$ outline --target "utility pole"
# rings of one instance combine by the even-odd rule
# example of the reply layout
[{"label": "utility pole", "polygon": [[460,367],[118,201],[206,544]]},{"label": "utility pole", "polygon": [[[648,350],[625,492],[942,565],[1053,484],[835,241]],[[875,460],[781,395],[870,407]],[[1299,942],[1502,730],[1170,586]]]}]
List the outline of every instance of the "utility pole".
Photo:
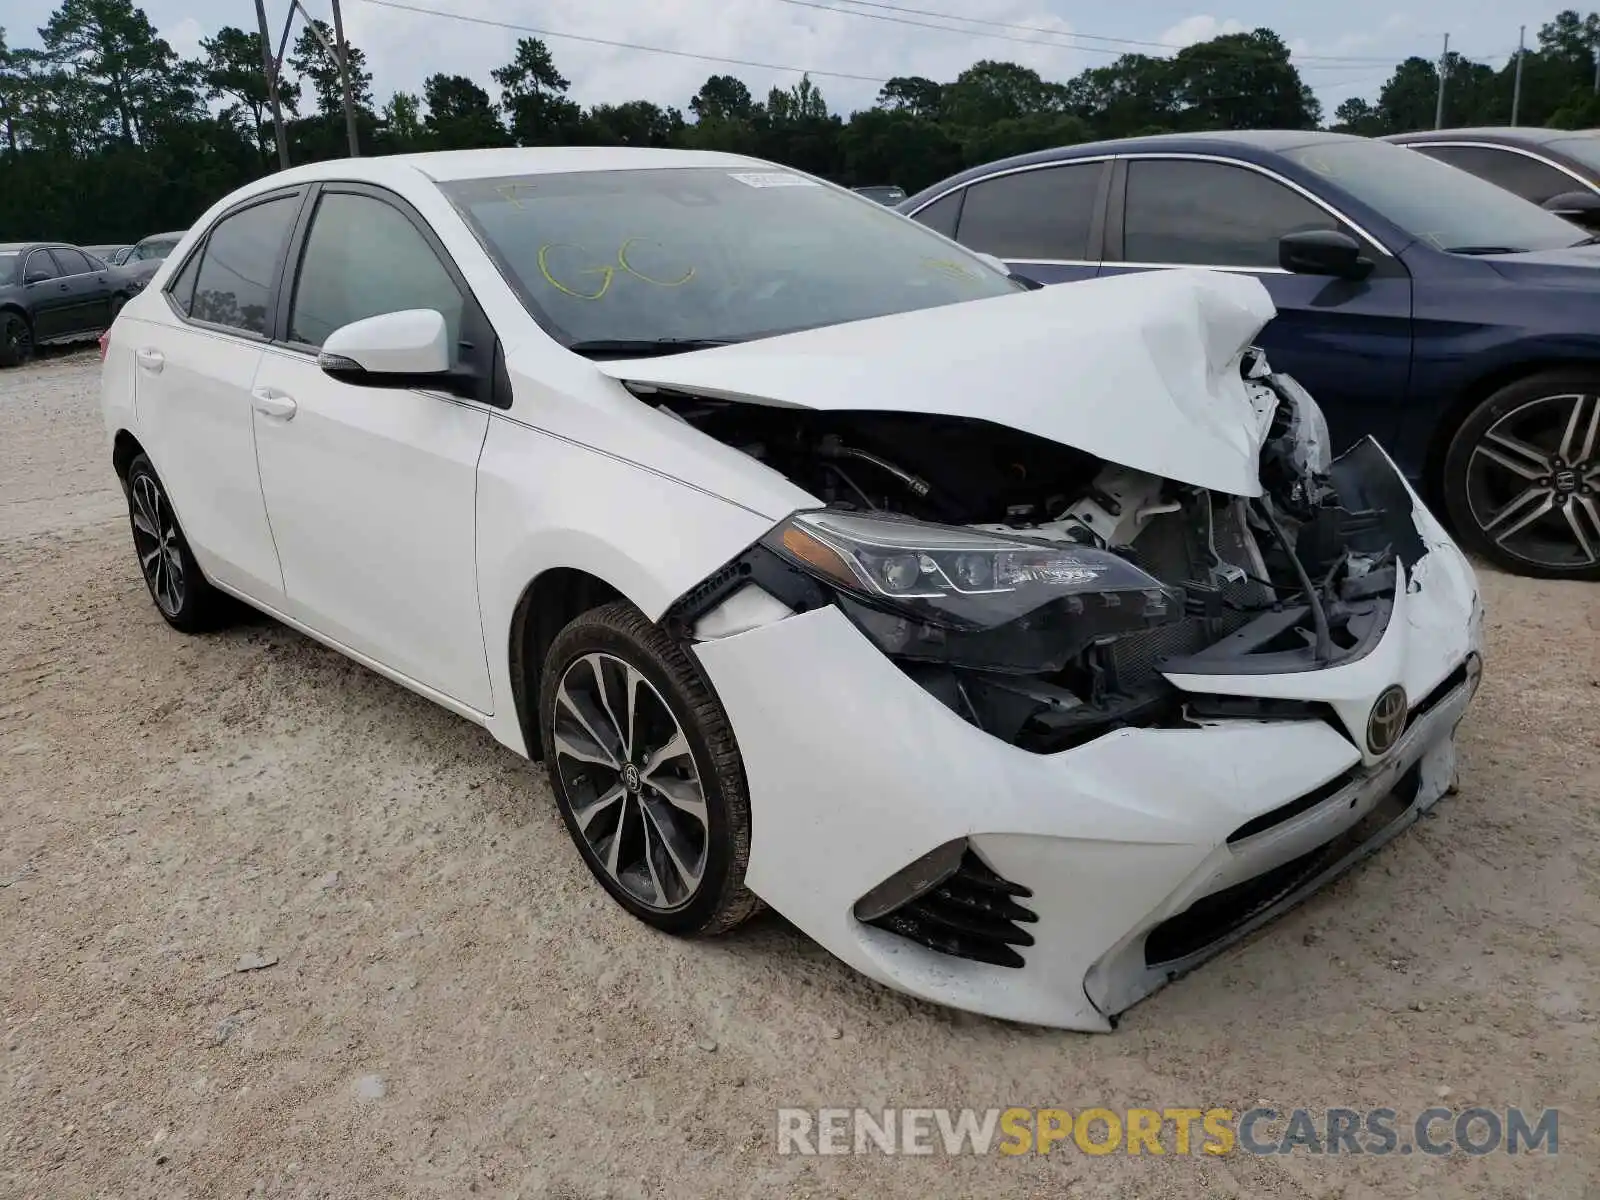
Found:
[{"label": "utility pole", "polygon": [[331,0],[335,37],[342,84],[344,109],[349,145],[349,153],[352,158],[360,155],[357,124],[355,116],[352,90],[350,77],[348,48],[343,29],[340,0]]},{"label": "utility pole", "polygon": [[1518,125],[1523,72],[1523,63],[1525,51],[1525,25],[1519,28],[1519,43],[1514,80],[1514,88],[1511,119],[1511,125],[1514,127]]},{"label": "utility pole", "polygon": [[270,34],[263,0],[255,0],[262,45],[263,65],[267,90],[273,117],[277,150],[281,169],[287,169],[290,165],[287,137],[279,94],[277,76],[270,45]]},{"label": "utility pole", "polygon": [[1438,69],[1438,91],[1436,108],[1435,129],[1442,129],[1444,117],[1445,95],[1446,80],[1448,71],[1449,53],[1449,36],[1447,32],[1444,36],[1444,47]]}]

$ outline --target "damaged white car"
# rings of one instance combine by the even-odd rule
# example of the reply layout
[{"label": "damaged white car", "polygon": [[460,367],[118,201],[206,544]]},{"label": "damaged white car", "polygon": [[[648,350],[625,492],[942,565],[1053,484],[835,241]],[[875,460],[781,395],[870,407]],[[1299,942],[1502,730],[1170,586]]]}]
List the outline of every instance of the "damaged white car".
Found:
[{"label": "damaged white car", "polygon": [[594,877],[634,916],[675,934],[720,932],[767,903],[840,958],[896,989],[997,1017],[1090,1030],[1284,909],[1404,828],[1453,786],[1455,730],[1479,682],[1481,613],[1473,571],[1377,444],[1365,440],[1335,460],[1314,401],[1250,348],[1274,309],[1254,279],[1178,271],[1033,290],[935,233],[834,186],[743,157],[639,150],[545,149],[324,162],[270,177],[223,201],[194,226],[151,286],[124,309],[105,343],[104,411],[139,563],[160,613],[181,631],[214,625],[236,597],[487,728],[514,752],[543,758],[566,826]]}]

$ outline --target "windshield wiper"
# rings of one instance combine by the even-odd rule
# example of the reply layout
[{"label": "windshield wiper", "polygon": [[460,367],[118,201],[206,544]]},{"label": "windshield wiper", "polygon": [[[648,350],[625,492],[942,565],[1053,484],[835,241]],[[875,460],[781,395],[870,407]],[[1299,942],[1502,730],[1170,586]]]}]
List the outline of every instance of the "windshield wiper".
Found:
[{"label": "windshield wiper", "polygon": [[567,349],[578,354],[595,358],[638,356],[643,357],[682,353],[735,344],[742,339],[728,338],[658,338],[654,339],[600,339],[582,340],[567,344]]},{"label": "windshield wiper", "polygon": [[1476,256],[1528,253],[1528,249],[1512,247],[1488,245],[1490,246],[1473,246],[1451,247],[1446,248],[1447,253]]},{"label": "windshield wiper", "polygon": [[1572,244],[1569,248],[1577,248],[1600,245],[1600,235],[1594,235]]}]

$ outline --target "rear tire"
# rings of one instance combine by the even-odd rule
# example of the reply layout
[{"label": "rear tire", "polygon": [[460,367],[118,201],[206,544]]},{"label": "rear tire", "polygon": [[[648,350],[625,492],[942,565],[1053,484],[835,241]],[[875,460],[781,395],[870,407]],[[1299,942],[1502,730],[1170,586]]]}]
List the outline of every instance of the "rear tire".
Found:
[{"label": "rear tire", "polygon": [[1577,370],[1551,371],[1512,383],[1493,394],[1468,416],[1449,443],[1443,469],[1443,500],[1456,534],[1466,546],[1500,568],[1514,574],[1544,578],[1600,580],[1600,372]]},{"label": "rear tire", "polygon": [[760,901],[743,885],[750,847],[750,811],[742,761],[725,713],[702,672],[682,648],[628,602],[615,602],[579,615],[555,638],[542,667],[539,709],[544,758],[561,815],[591,872],[612,897],[638,919],[674,936],[706,936],[732,929],[759,909]]},{"label": "rear tire", "polygon": [[139,453],[129,464],[126,480],[132,534],[139,567],[158,611],[171,627],[186,633],[198,633],[218,627],[228,612],[227,599],[206,581],[187,543],[160,480],[147,456]]},{"label": "rear tire", "polygon": [[0,312],[0,368],[21,366],[33,357],[34,345],[31,325],[22,314],[12,311]]}]

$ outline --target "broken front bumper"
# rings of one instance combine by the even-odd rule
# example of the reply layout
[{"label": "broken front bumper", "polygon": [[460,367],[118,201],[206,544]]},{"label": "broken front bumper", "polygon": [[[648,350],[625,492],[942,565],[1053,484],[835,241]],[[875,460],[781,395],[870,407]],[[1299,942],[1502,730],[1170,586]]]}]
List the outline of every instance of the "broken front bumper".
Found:
[{"label": "broken front bumper", "polygon": [[[910,680],[835,608],[818,608],[694,647],[727,710],[744,759],[751,797],[750,887],[786,918],[846,962],[891,986],[936,1002],[1010,1019],[1088,1030],[1108,1029],[1113,1015],[1306,895],[1434,805],[1454,778],[1454,730],[1477,685],[1481,617],[1473,574],[1461,554],[1413,496],[1415,526],[1426,550],[1407,573],[1382,640],[1360,660],[1322,671],[1204,678],[1205,692],[1318,701],[1338,716],[1329,720],[1217,719],[1194,727],[1119,729],[1069,751],[1036,755],[1006,744],[961,719]],[[966,851],[960,884],[1012,896],[1021,909],[1020,968],[956,956],[856,917],[856,902],[919,859],[952,842]],[[1408,698],[1405,732],[1380,756],[1359,743],[1377,698],[1398,686]]]}]

